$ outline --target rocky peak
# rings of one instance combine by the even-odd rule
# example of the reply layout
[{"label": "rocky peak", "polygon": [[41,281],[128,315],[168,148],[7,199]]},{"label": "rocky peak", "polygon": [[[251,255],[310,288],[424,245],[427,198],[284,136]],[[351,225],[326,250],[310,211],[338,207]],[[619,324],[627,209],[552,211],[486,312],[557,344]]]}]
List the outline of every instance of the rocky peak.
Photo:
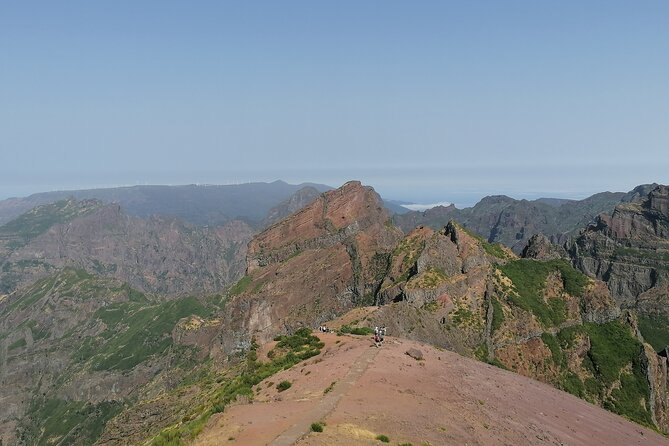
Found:
[{"label": "rocky peak", "polygon": [[337,189],[323,193],[310,204],[290,217],[271,226],[254,238],[249,245],[248,254],[248,272],[252,271],[259,267],[284,260],[305,249],[331,246],[342,241],[346,237],[362,232],[375,225],[382,225],[391,219],[379,195],[370,187],[364,186],[358,181],[351,181]]},{"label": "rocky peak", "polygon": [[563,248],[553,244],[550,241],[546,236],[540,233],[541,234],[536,234],[529,239],[528,243],[522,252],[522,258],[529,258],[539,260],[549,260],[562,258],[566,257],[566,253]]},{"label": "rocky peak", "polygon": [[659,213],[665,217],[665,218],[669,218],[669,186],[659,185],[649,193],[645,206],[651,210]]}]

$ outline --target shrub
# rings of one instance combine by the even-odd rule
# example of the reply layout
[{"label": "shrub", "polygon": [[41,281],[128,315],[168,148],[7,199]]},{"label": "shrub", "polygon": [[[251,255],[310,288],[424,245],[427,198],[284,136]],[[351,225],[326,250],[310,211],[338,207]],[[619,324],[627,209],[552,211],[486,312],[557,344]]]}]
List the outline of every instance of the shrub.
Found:
[{"label": "shrub", "polygon": [[368,327],[352,327],[349,325],[344,325],[338,330],[338,334],[345,334],[364,335],[368,335],[373,333],[373,329],[372,329]]},{"label": "shrub", "polygon": [[323,432],[323,425],[320,423],[316,422],[311,424],[311,431],[316,432]]},{"label": "shrub", "polygon": [[288,389],[292,386],[292,383],[286,380],[282,381],[276,386],[276,387],[279,392],[282,392]]},{"label": "shrub", "polygon": [[378,435],[377,437],[376,435],[376,440],[378,440],[385,443],[389,443],[390,441],[389,437],[388,437],[385,435]]},{"label": "shrub", "polygon": [[336,383],[336,381],[334,381],[324,390],[324,394],[326,394],[333,390],[334,387]]}]

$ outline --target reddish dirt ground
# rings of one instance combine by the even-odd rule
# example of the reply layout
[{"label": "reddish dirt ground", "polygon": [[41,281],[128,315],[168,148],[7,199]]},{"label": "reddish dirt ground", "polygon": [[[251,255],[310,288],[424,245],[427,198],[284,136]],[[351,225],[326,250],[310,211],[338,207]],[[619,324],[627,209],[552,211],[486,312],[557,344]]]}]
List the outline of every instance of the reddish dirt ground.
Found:
[{"label": "reddish dirt ground", "polygon": [[[388,436],[390,444],[433,445],[669,445],[669,439],[591,404],[544,384],[453,353],[410,341],[388,337],[384,346],[375,349],[369,338],[318,333],[326,345],[321,355],[271,377],[257,386],[255,400],[250,404],[238,404],[213,417],[197,441],[197,445],[289,445],[312,446],[385,444],[375,438],[380,435]],[[419,348],[425,359],[418,361],[404,353],[410,348]],[[280,394],[276,389],[276,382],[289,380],[293,386]],[[310,432],[311,422],[324,422],[323,433]]]}]

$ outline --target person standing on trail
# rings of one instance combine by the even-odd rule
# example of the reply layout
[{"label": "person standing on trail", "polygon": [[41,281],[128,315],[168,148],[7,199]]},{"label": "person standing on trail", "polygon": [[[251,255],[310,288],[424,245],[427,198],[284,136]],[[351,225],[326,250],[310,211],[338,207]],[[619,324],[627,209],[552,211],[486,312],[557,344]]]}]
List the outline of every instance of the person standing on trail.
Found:
[{"label": "person standing on trail", "polygon": [[376,333],[374,336],[374,343],[377,348],[379,348],[382,341],[382,339],[379,333]]}]

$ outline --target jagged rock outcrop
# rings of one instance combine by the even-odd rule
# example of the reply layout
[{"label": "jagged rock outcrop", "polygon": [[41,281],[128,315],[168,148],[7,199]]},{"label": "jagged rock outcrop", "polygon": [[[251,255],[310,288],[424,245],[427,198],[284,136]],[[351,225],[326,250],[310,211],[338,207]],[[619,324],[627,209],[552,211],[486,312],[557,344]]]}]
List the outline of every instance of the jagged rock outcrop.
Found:
[{"label": "jagged rock outcrop", "polygon": [[562,258],[566,258],[568,253],[561,247],[552,243],[544,234],[535,234],[529,239],[528,243],[523,250],[520,257],[526,258],[530,258],[538,260],[550,260]]},{"label": "jagged rock outcrop", "polygon": [[[240,277],[244,272],[246,247],[254,232],[248,224],[235,220],[221,227],[199,228],[171,219],[152,217],[146,220],[126,215],[117,204],[91,206],[71,200],[67,206],[86,209],[72,218],[65,219],[58,213],[53,212],[40,220],[42,232],[35,234],[22,245],[7,243],[4,259],[0,257],[0,291],[9,292],[18,286],[29,283],[65,266],[83,268],[92,273],[118,278],[143,291],[172,295],[220,291]],[[14,230],[11,222],[3,227],[6,238],[20,237],[25,230],[20,228]],[[23,228],[35,226],[35,219],[28,215],[21,218]]]},{"label": "jagged rock outcrop", "polygon": [[[470,353],[483,342],[486,313],[484,301],[493,263],[497,258],[487,252],[483,243],[454,222],[450,223],[439,232],[426,227],[419,227],[407,235],[393,252],[390,267],[377,295],[377,304],[388,304],[378,310],[373,318],[377,324],[388,326],[391,333],[452,349],[464,354]],[[509,252],[499,250],[496,254],[514,256]]]}]

